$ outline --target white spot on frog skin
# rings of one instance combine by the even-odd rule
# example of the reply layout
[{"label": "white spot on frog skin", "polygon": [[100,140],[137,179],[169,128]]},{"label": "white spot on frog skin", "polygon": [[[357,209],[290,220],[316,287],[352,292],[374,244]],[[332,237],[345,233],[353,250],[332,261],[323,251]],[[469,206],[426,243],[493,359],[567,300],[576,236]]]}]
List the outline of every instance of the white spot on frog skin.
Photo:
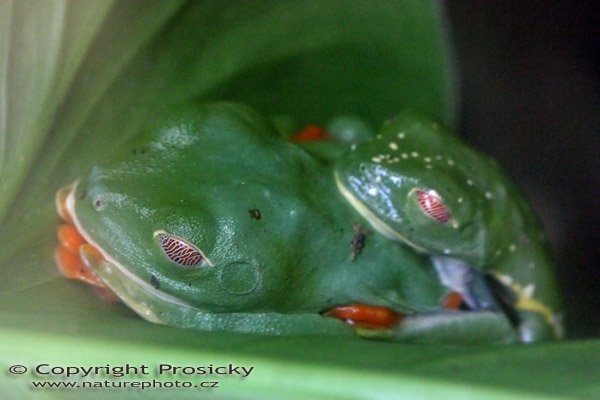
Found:
[{"label": "white spot on frog skin", "polygon": [[437,155],[435,156],[436,160],[440,161],[441,159],[442,161],[442,156],[441,155]]},{"label": "white spot on frog skin", "polygon": [[516,245],[514,244],[510,244],[509,249],[510,252],[514,252],[516,249]]},{"label": "white spot on frog skin", "polygon": [[510,276],[502,274],[497,274],[496,276],[499,281],[500,279],[500,282],[508,286],[510,286],[513,284],[513,280]]},{"label": "white spot on frog skin", "polygon": [[453,166],[454,165],[454,161],[451,159],[449,159],[448,158],[447,163],[449,166]]},{"label": "white spot on frog skin", "polygon": [[356,143],[353,143],[351,146],[351,151],[355,151],[357,146]]},{"label": "white spot on frog skin", "polygon": [[372,187],[368,189],[368,194],[372,196],[376,196],[378,192],[377,188],[373,187]]},{"label": "white spot on frog skin", "polygon": [[392,150],[398,150],[398,144],[394,142],[390,142],[389,144],[389,148]]},{"label": "white spot on frog skin", "polygon": [[493,197],[491,192],[487,191],[485,193],[485,198],[488,199],[492,199]]},{"label": "white spot on frog skin", "polygon": [[397,135],[398,138],[400,139],[404,139],[406,136],[405,132],[399,132]]},{"label": "white spot on frog skin", "polygon": [[379,176],[378,175],[375,179],[375,181],[379,183],[380,181],[381,183],[381,177]]},{"label": "white spot on frog skin", "polygon": [[376,137],[377,139],[381,139],[382,138],[382,134],[377,134]]},{"label": "white spot on frog skin", "polygon": [[380,163],[381,161],[382,160],[378,157],[374,157],[373,156],[372,161],[376,163]]},{"label": "white spot on frog skin", "polygon": [[522,289],[522,293],[525,297],[532,298],[534,294],[535,289],[535,285],[533,284],[529,284]]},{"label": "white spot on frog skin", "polygon": [[463,202],[463,198],[461,197],[460,196],[457,200],[458,203],[462,203]]},{"label": "white spot on frog skin", "polygon": [[429,163],[433,160],[429,157],[424,157],[423,160],[427,163]]},{"label": "white spot on frog skin", "polygon": [[475,183],[470,179],[468,179],[467,182],[468,185],[471,186]]},{"label": "white spot on frog skin", "polygon": [[424,167],[426,167],[426,169],[431,169],[434,167],[432,165],[428,164]]},{"label": "white spot on frog skin", "polygon": [[401,156],[403,159],[407,159],[408,158],[408,154],[406,153],[402,153]]},{"label": "white spot on frog skin", "polygon": [[410,153],[413,158],[417,158],[419,157],[419,153],[415,151],[414,151]]},{"label": "white spot on frog skin", "polygon": [[450,249],[444,249],[443,253],[446,255],[449,255],[451,253]]}]

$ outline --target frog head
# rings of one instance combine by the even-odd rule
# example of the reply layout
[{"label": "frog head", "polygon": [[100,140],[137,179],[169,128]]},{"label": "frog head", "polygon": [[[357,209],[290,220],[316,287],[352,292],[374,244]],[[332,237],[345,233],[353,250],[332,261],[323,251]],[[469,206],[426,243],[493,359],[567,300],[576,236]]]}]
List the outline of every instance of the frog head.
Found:
[{"label": "frog head", "polygon": [[125,285],[134,307],[140,307],[140,297],[145,298],[144,302],[157,301],[202,308],[209,311],[251,309],[255,304],[260,288],[261,252],[244,253],[245,246],[251,244],[246,240],[242,243],[244,232],[252,223],[252,218],[245,209],[247,224],[235,221],[235,214],[223,219],[213,211],[199,205],[177,204],[180,200],[175,196],[169,199],[148,198],[148,191],[138,192],[146,194],[142,199],[129,183],[126,191],[112,177],[102,176],[97,168],[91,177],[77,182],[68,196],[67,205],[75,225],[85,240],[101,253],[105,265],[90,266],[111,288],[115,278]]},{"label": "frog head", "polygon": [[[230,311],[254,311],[270,299],[260,295],[265,291],[276,297],[286,288],[270,287],[271,283],[277,281],[277,271],[270,274],[268,283],[264,278],[263,269],[265,265],[278,265],[285,254],[275,250],[268,224],[280,210],[275,204],[293,202],[276,196],[289,191],[268,189],[287,185],[285,178],[267,180],[247,163],[260,145],[263,152],[275,159],[268,140],[257,137],[258,133],[270,130],[256,128],[263,121],[247,109],[226,104],[207,107],[191,106],[175,109],[152,125],[143,141],[133,143],[122,160],[95,167],[88,175],[62,191],[59,207],[79,232],[85,241],[101,253],[103,261],[91,268],[111,287],[121,283],[120,290],[130,294],[118,293],[119,297],[130,298],[129,306],[139,310],[142,296],[145,302],[167,302],[201,308],[209,312]],[[241,161],[217,151],[234,142]],[[198,145],[199,132],[206,132],[202,145]],[[270,177],[270,168],[281,169],[281,165],[266,165]],[[93,262],[93,258],[83,254],[84,263]],[[261,212],[272,218],[261,221]],[[278,155],[281,163],[292,163]]]},{"label": "frog head", "polygon": [[486,222],[491,213],[490,199],[493,195],[494,186],[489,184],[486,171],[495,169],[493,162],[469,149],[450,133],[443,130],[437,123],[409,112],[405,112],[387,121],[375,139],[358,145],[339,160],[335,169],[336,182],[340,191],[353,207],[365,217],[377,231],[392,239],[400,241],[421,252],[458,258],[478,267],[487,259],[492,238],[487,235],[489,226]]}]

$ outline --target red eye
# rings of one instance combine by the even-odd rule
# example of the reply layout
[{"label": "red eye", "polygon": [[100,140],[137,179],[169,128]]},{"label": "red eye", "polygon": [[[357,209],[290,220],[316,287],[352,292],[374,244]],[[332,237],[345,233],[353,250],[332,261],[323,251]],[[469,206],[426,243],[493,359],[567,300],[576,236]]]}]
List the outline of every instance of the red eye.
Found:
[{"label": "red eye", "polygon": [[443,202],[441,198],[432,192],[428,192],[417,190],[416,192],[419,205],[425,214],[438,222],[442,223],[446,223],[451,220],[451,215],[449,211]]},{"label": "red eye", "polygon": [[210,264],[201,251],[192,244],[181,238],[163,231],[157,231],[154,235],[158,240],[160,246],[166,256],[172,261],[182,266],[190,267],[198,265],[206,260]]}]

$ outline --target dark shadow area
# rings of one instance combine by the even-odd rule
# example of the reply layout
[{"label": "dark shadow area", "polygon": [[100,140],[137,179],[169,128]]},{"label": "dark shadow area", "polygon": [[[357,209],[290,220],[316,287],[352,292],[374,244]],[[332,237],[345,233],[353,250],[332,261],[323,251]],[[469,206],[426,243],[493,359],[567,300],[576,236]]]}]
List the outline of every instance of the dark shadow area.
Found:
[{"label": "dark shadow area", "polygon": [[565,319],[570,337],[598,336],[600,332],[600,238],[598,234],[600,222],[600,25],[600,3],[592,1],[582,2],[487,2],[453,1],[446,3],[453,38],[455,43],[462,96],[460,130],[470,143],[497,159],[525,192],[540,215],[547,230],[557,262],[559,278],[566,310]]}]

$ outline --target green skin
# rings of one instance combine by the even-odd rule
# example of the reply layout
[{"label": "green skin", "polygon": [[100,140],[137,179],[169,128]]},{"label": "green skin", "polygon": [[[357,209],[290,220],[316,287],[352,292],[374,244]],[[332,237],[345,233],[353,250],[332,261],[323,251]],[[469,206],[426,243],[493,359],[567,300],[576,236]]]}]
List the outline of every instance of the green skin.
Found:
[{"label": "green skin", "polygon": [[[145,134],[114,164],[94,168],[88,177],[75,183],[66,203],[81,234],[102,253],[106,261],[99,263],[82,249],[82,260],[129,306],[149,321],[187,328],[248,332],[277,335],[296,334],[352,335],[353,330],[337,320],[319,314],[334,307],[352,304],[385,306],[407,316],[402,322],[387,330],[355,329],[361,336],[427,342],[451,342],[466,343],[542,340],[553,335],[539,312],[523,311],[524,319],[511,320],[476,269],[501,271],[523,285],[535,283],[535,297],[554,308],[556,295],[546,257],[539,244],[539,232],[529,225],[528,209],[490,161],[471,151],[451,136],[409,119],[387,122],[377,139],[367,140],[361,125],[357,131],[362,143],[341,157],[342,151],[325,152],[329,157],[319,157],[318,146],[311,149],[284,140],[268,121],[246,106],[227,103],[205,105],[189,104],[167,112],[148,128]],[[426,140],[462,162],[461,153],[470,154],[464,165],[465,172],[485,163],[475,182],[503,199],[503,206],[494,208],[495,201],[486,201],[466,183],[458,168],[439,168],[439,177],[424,172],[422,160],[408,160],[405,169],[391,163],[394,173],[415,178],[406,185],[390,186],[399,200],[395,207],[414,222],[414,231],[406,232],[404,226],[387,217],[389,210],[382,208],[373,196],[364,197],[362,190],[371,184],[371,172],[384,164],[371,162],[372,156],[387,145],[386,136],[397,134],[399,128],[431,134]],[[416,183],[444,194],[447,186],[463,196],[466,207],[456,207],[451,196],[444,197],[461,226],[452,235],[433,225],[406,195]],[[209,261],[193,267],[181,266],[166,257],[154,234],[161,231],[180,237],[200,249]],[[446,311],[440,305],[448,292],[457,289],[478,305],[471,311]],[[367,236],[364,248],[352,259],[353,222],[367,231],[370,225],[377,231]],[[525,235],[529,242],[510,253],[506,246]],[[502,284],[500,293],[509,297],[517,292]],[[401,235],[420,250],[397,243]],[[536,323],[524,336],[522,331],[528,320]],[[335,141],[324,147],[346,148]],[[494,251],[501,248],[507,251],[496,257]],[[458,258],[473,268],[454,263]],[[250,212],[260,209],[260,219]],[[359,178],[363,185],[350,185]],[[509,232],[510,220],[517,226]],[[343,140],[353,137],[344,131]],[[532,261],[534,268],[524,268]]]}]

